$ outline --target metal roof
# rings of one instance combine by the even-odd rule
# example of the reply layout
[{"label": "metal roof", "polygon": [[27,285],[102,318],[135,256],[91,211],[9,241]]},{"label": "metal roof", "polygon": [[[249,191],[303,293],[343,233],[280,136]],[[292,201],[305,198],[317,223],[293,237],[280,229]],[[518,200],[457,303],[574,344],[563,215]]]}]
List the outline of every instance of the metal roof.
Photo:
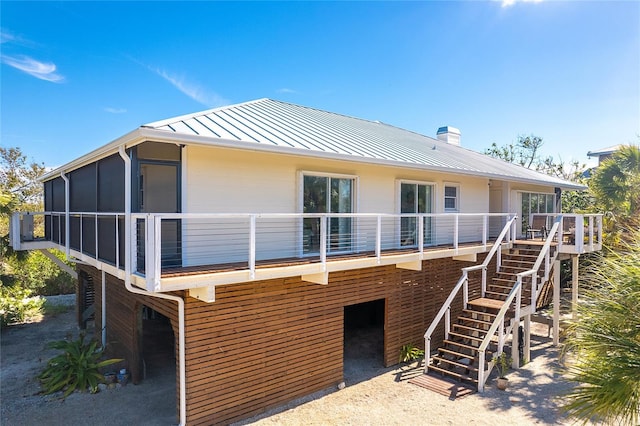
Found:
[{"label": "metal roof", "polygon": [[587,154],[588,157],[593,157],[611,154],[619,150],[623,145],[622,144],[618,144],[610,147],[604,148],[597,150],[593,151],[589,151]]},{"label": "metal roof", "polygon": [[413,132],[376,121],[371,121],[270,99],[261,99],[253,101],[217,108],[146,124],[140,129],[153,129],[170,135],[174,140],[203,144],[231,146],[322,157],[368,162],[485,177],[560,187],[566,189],[586,189],[581,185],[556,178],[455,145]]}]

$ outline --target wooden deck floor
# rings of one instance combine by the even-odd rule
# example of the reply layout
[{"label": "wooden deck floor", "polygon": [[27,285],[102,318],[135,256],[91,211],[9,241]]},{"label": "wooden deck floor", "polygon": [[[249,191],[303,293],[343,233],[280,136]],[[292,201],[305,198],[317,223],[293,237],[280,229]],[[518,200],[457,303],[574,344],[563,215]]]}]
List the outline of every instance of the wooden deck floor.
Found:
[{"label": "wooden deck floor", "polygon": [[[225,263],[193,266],[179,267],[163,268],[162,273],[162,278],[167,278],[205,274],[245,270],[249,268],[248,262],[237,262],[233,263]],[[256,268],[259,269],[303,265],[307,264],[320,263],[320,259],[318,255],[313,256],[272,259],[256,261]],[[363,258],[375,258],[375,252],[371,251],[366,252],[331,254],[327,254],[327,262]],[[389,256],[416,253],[418,249],[414,248],[401,249],[383,250],[382,257]],[[438,246],[430,246],[423,248],[424,252],[430,252],[450,250],[454,249],[453,245],[442,245]],[[458,244],[458,249],[467,248],[478,247],[480,253],[484,247],[481,242],[468,242]],[[486,248],[488,251],[494,242],[487,242]]]}]

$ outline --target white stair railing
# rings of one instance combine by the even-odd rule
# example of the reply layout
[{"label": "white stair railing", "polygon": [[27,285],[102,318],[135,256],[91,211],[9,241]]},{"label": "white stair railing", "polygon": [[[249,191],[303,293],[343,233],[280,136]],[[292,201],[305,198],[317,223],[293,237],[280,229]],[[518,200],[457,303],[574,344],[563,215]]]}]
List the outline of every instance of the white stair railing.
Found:
[{"label": "white stair railing", "polygon": [[[444,318],[445,334],[443,339],[448,339],[451,325],[450,310],[451,312],[451,304],[462,287],[463,291],[463,305],[465,309],[468,302],[468,274],[473,271],[482,270],[482,296],[486,290],[486,268],[496,254],[500,255],[501,249],[503,242],[512,242],[512,232],[510,232],[515,225],[517,215],[512,215],[508,220],[482,264],[464,268],[462,268],[462,276],[454,287],[424,335],[425,341],[425,368],[424,373],[428,372],[429,361],[431,354],[431,337],[436,328]],[[498,257],[498,267],[500,266],[500,257]]]},{"label": "white stair railing", "polygon": [[[544,284],[549,278],[550,272],[550,266],[555,260],[558,254],[557,249],[552,258],[550,254],[552,242],[556,239],[562,237],[560,225],[563,217],[558,215],[535,262],[531,269],[518,273],[516,281],[484,338],[478,349],[479,366],[478,373],[478,391],[483,392],[485,383],[493,367],[493,363],[489,363],[489,367],[486,371],[484,367],[486,359],[486,351],[494,335],[498,332],[498,351],[494,354],[494,358],[500,356],[504,349],[504,341],[510,330],[517,334],[521,314],[521,296],[524,277],[531,276],[531,306],[527,313],[535,313],[537,298],[537,282],[538,272],[544,260],[545,264],[544,277],[540,283]],[[513,322],[505,330],[505,317],[515,298]],[[519,358],[512,356],[514,368],[519,368]]]}]

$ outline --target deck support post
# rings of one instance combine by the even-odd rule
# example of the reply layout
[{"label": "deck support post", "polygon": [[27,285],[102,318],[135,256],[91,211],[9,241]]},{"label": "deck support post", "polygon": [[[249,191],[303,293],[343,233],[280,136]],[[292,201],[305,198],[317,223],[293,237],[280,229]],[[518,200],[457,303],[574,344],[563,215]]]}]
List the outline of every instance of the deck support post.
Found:
[{"label": "deck support post", "polygon": [[576,315],[578,299],[578,288],[579,266],[579,254],[571,257],[572,265],[572,318],[576,320]]},{"label": "deck support post", "polygon": [[531,344],[531,314],[527,314],[524,319],[524,348],[523,361],[525,364],[529,362],[531,358],[530,354]]},{"label": "deck support post", "polygon": [[556,260],[554,263],[553,282],[553,345],[558,347],[559,343],[559,331],[560,309],[560,261]]}]

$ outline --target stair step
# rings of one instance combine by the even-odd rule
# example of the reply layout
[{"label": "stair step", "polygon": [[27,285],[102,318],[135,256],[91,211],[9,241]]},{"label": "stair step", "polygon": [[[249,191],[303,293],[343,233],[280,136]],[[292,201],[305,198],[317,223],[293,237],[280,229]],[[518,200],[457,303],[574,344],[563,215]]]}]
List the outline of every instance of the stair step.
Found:
[{"label": "stair step", "polygon": [[441,352],[456,356],[456,357],[460,358],[461,357],[467,358],[472,360],[478,357],[475,355],[470,354],[466,354],[456,351],[444,347],[440,347],[439,349],[438,347],[438,352]]},{"label": "stair step", "polygon": [[[492,322],[474,318],[463,316],[461,316],[457,318],[461,321],[470,322],[476,323],[482,325],[491,326]],[[468,312],[478,313],[477,311],[470,311]],[[481,314],[489,315],[484,313],[479,313],[480,314]],[[495,315],[492,316],[495,317]]]},{"label": "stair step", "polygon": [[509,285],[502,282],[504,281],[500,281],[497,283],[493,283],[489,284],[488,288],[494,290],[505,290],[507,293],[510,292],[513,287],[515,283],[511,283],[511,285]]},{"label": "stair step", "polygon": [[485,295],[492,298],[492,299],[496,299],[505,298],[501,300],[505,300],[508,295],[508,291],[507,293],[501,292],[499,292],[487,290],[485,292]]},{"label": "stair step", "polygon": [[482,337],[471,336],[469,335],[459,333],[450,331],[449,334],[452,336],[457,337],[463,339],[467,339],[479,342],[481,342],[484,340],[484,336]]},{"label": "stair step", "polygon": [[470,381],[477,384],[478,380],[468,375],[464,374],[457,373],[446,369],[431,365],[428,366],[429,370],[433,370],[439,372],[444,375],[448,375],[456,377],[461,380]]},{"label": "stair step", "polygon": [[530,268],[531,266],[535,265],[536,262],[533,260],[511,259],[502,259],[502,266],[521,267],[526,267]]},{"label": "stair step", "polygon": [[504,301],[489,298],[483,297],[485,298],[480,298],[469,301],[468,304],[474,306],[498,310],[502,308]]},{"label": "stair step", "polygon": [[532,255],[534,254],[516,254],[503,255],[501,260],[513,260],[520,261],[529,262],[533,264],[537,260],[538,254]]},{"label": "stair step", "polygon": [[[497,316],[497,314],[486,312],[469,309],[463,309],[463,313],[482,315],[487,316],[493,319]],[[487,323],[490,325],[493,323],[489,322]],[[474,320],[473,318],[469,318],[470,320]],[[479,321],[485,321],[483,320],[476,320]]]},{"label": "stair step", "polygon": [[478,368],[474,366],[473,366],[470,361],[470,364],[465,364],[465,363],[452,360],[442,357],[438,356],[434,356],[433,355],[432,360],[445,363],[448,364],[471,371],[477,372]]},{"label": "stair step", "polygon": [[[476,327],[471,327],[466,325],[460,324],[454,324],[452,325],[454,329],[461,329],[471,331],[481,332],[485,332],[488,330]],[[487,323],[485,324],[489,325],[492,323]]]},{"label": "stair step", "polygon": [[[470,350],[474,352],[478,352],[478,348],[477,346],[473,346],[459,342],[445,339],[444,341],[443,339],[443,344],[447,345],[451,345]],[[494,345],[497,343],[491,339],[490,344],[490,345]]]}]

